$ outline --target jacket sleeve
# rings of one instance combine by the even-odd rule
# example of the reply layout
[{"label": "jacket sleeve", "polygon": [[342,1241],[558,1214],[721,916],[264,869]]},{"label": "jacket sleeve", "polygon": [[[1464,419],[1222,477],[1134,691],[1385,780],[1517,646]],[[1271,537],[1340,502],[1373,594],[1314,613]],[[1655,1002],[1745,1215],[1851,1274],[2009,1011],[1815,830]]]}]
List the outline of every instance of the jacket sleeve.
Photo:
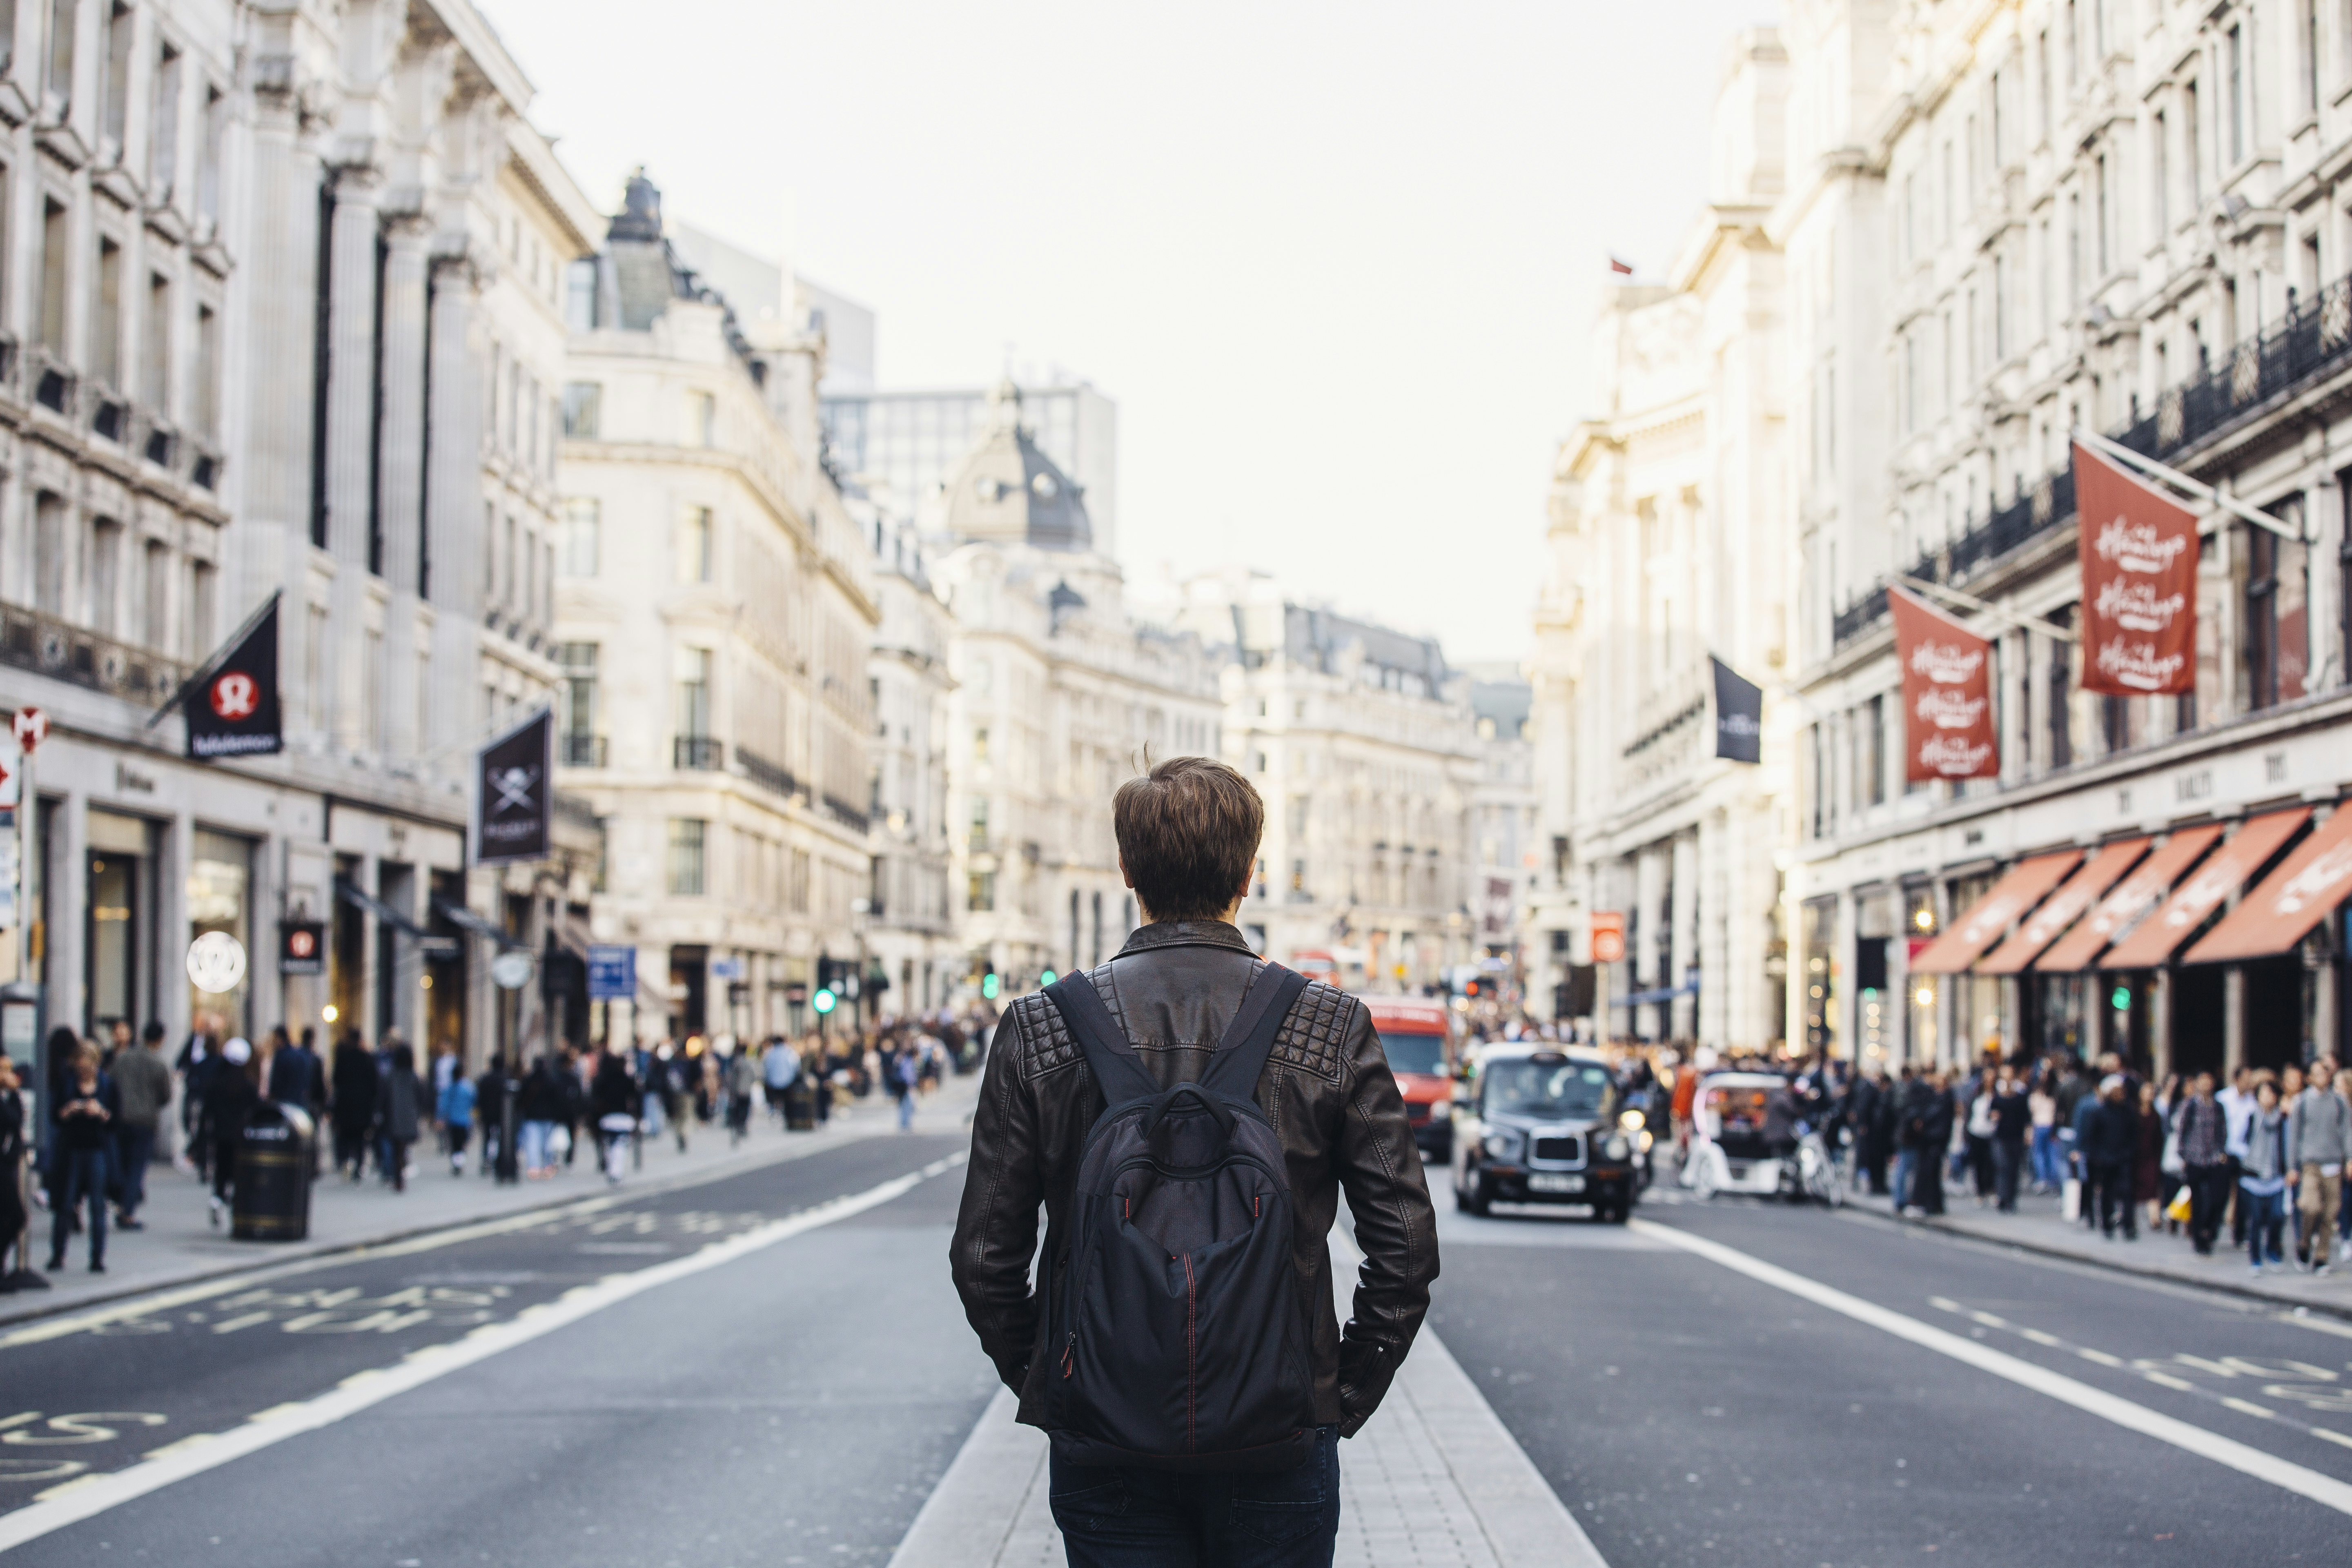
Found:
[{"label": "jacket sleeve", "polygon": [[977,1107],[963,1193],[951,1244],[950,1274],[971,1326],[1005,1384],[1019,1393],[1032,1355],[1038,1308],[1030,1285],[1030,1267],[1036,1248],[1038,1212],[1044,1192],[1034,1096],[1021,1071],[1025,1041],[1018,1012],[1000,1032],[989,1056]]},{"label": "jacket sleeve", "polygon": [[1353,1218],[1356,1242],[1363,1256],[1349,1321],[1343,1327],[1338,1363],[1342,1436],[1351,1436],[1377,1409],[1423,1322],[1438,1268],[1433,1210],[1404,1105],[1367,1010],[1357,1005],[1345,1045],[1345,1099],[1335,1152],[1337,1173]]}]

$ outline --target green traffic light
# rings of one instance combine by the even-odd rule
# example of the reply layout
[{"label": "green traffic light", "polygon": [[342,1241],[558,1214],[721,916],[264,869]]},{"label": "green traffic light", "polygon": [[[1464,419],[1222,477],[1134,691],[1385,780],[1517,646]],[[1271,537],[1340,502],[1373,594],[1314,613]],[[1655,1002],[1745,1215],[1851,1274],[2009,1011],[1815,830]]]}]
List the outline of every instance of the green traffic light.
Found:
[{"label": "green traffic light", "polygon": [[811,1006],[820,1015],[829,1014],[835,1007],[837,999],[831,989],[821,988],[815,991],[811,1000]]},{"label": "green traffic light", "polygon": [[1055,983],[1057,976],[1055,971],[1049,968],[1042,972],[1039,982],[1041,986],[1049,986]]},{"label": "green traffic light", "polygon": [[2118,985],[2112,993],[2110,1000],[2112,1007],[2116,1010],[2129,1010],[2131,996],[2129,987]]},{"label": "green traffic light", "polygon": [[983,999],[993,1000],[998,996],[1000,988],[999,977],[992,971],[984,974],[982,980],[981,990]]}]

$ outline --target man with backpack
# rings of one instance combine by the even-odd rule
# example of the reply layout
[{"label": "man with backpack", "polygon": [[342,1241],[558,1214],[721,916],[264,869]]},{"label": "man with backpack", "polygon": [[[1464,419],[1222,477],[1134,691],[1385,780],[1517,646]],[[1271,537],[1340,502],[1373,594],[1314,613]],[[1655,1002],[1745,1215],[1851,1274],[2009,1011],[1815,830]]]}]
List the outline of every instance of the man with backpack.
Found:
[{"label": "man with backpack", "polygon": [[[1173,758],[1119,788],[1112,807],[1121,868],[1145,921],[1111,961],[1012,1003],[989,1050],[950,1272],[983,1349],[1021,1399],[1019,1419],[1051,1435],[1049,1500],[1076,1568],[1208,1563],[1247,1568],[1331,1563],[1339,1516],[1338,1438],[1353,1435],[1378,1406],[1423,1321],[1437,1267],[1433,1209],[1402,1099],[1362,1003],[1256,957],[1234,923],[1264,830],[1264,803],[1238,771],[1208,758]],[[1345,1330],[1336,1321],[1328,1238],[1344,1189],[1363,1257]],[[1047,1211],[1043,1266],[1031,1289],[1039,1205]]]}]

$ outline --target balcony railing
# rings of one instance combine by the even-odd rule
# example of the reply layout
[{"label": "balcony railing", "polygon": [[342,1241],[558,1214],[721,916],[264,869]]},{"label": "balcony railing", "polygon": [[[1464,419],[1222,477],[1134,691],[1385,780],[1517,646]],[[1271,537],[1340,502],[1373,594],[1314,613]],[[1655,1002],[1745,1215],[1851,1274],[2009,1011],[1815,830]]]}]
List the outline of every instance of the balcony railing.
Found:
[{"label": "balcony railing", "polygon": [[[2160,391],[2152,408],[2143,412],[2135,397],[2133,417],[2109,437],[2145,456],[2165,461],[2311,383],[2352,366],[2352,279],[2347,277],[2305,300],[2290,291],[2288,310],[2280,321],[2234,347],[2218,362],[2206,362],[2192,379]],[[2071,461],[1986,517],[1944,549],[1923,554],[1906,574],[1933,583],[1953,584],[2020,547],[2073,521],[2075,508]],[[1887,613],[1884,584],[1832,616],[1832,638],[1840,647],[1875,625]]]},{"label": "balcony railing", "polygon": [[755,784],[779,795],[795,796],[803,793],[799,782],[789,770],[762,757],[740,744],[735,751],[736,761],[742,773]]},{"label": "balcony railing", "polygon": [[824,812],[835,820],[861,834],[866,833],[869,826],[869,818],[866,813],[858,810],[847,802],[828,794],[821,797]]},{"label": "balcony railing", "polygon": [[588,734],[566,733],[561,736],[561,762],[567,766],[601,768],[606,764],[607,745],[606,737]]},{"label": "balcony railing", "polygon": [[47,613],[17,605],[0,605],[0,661],[137,702],[158,706],[174,692],[188,673],[187,667],[167,657],[82,629]]},{"label": "balcony railing", "polygon": [[716,771],[724,767],[724,744],[710,737],[679,736],[674,739],[674,767],[678,770]]}]

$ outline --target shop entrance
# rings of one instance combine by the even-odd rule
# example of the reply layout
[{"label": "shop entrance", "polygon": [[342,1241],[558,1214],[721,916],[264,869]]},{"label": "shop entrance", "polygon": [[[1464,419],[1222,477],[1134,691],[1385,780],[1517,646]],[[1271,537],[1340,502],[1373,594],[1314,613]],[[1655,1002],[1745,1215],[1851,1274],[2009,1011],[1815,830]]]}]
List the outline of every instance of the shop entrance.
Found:
[{"label": "shop entrance", "polygon": [[2278,1068],[2305,1060],[2304,1037],[2305,974],[2299,952],[2252,961],[2242,964],[2243,1032],[2244,1060],[2247,1067]]},{"label": "shop entrance", "polygon": [[2175,969],[2172,979],[2172,1070],[2185,1077],[2200,1072],[2221,1074],[2225,1056],[2225,1014],[2224,967],[2217,963]]},{"label": "shop entrance", "polygon": [[156,943],[153,928],[155,856],[155,826],[142,820],[91,808],[87,815],[88,850],[84,870],[85,1034],[102,1038],[109,1020],[121,1017],[135,1030],[155,1013]]}]

